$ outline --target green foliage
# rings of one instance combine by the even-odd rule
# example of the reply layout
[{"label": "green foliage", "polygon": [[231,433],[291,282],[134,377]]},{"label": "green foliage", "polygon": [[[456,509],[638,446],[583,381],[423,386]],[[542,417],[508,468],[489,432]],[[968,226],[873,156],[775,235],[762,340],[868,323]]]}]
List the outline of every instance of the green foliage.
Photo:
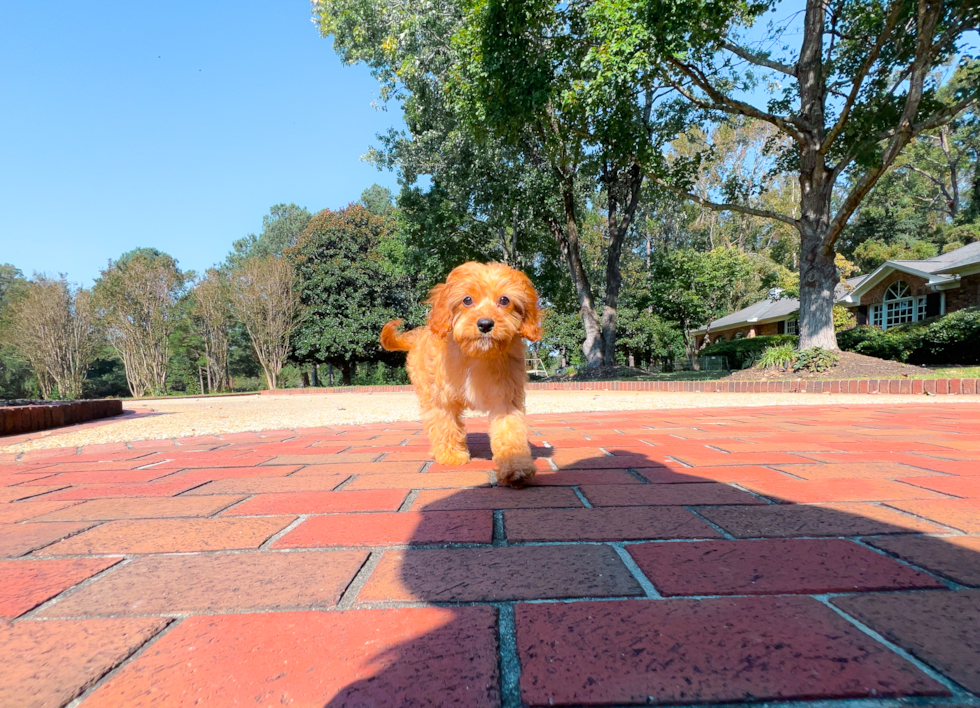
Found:
[{"label": "green foliage", "polygon": [[240,268],[248,258],[262,258],[270,256],[282,256],[288,248],[293,247],[314,216],[306,208],[290,203],[271,206],[269,215],[263,216],[263,229],[260,235],[250,234],[232,243],[232,250],[226,258],[226,268]]},{"label": "green foliage", "polygon": [[554,351],[558,356],[558,363],[560,367],[564,359],[564,366],[573,365],[584,365],[585,361],[581,351],[581,345],[585,338],[584,326],[578,313],[564,313],[550,308],[543,311],[543,329],[544,333],[540,346],[542,351]]},{"label": "green foliage", "polygon": [[363,206],[372,214],[381,217],[393,216],[395,209],[393,202],[393,196],[390,190],[377,184],[373,184],[361,193],[359,202]]},{"label": "green foliage", "polygon": [[666,321],[657,315],[642,309],[624,306],[618,310],[618,324],[617,347],[623,361],[628,361],[628,355],[633,353],[635,362],[650,364],[657,360],[670,361],[684,352],[684,335],[674,324]]},{"label": "green foliage", "polygon": [[752,274],[752,263],[748,256],[736,248],[728,247],[701,252],[689,248],[669,251],[660,251],[653,255],[647,281],[649,304],[661,317],[677,323],[683,331],[701,326],[743,305],[737,298],[745,292],[744,284]]},{"label": "green foliage", "polygon": [[[400,364],[403,354],[383,352],[378,339],[382,326],[391,319],[401,318],[420,323],[424,314],[403,268],[381,256],[392,240],[391,221],[374,215],[361,205],[353,204],[339,211],[324,210],[315,216],[295,247],[289,253],[295,264],[301,300],[307,314],[292,335],[295,360],[307,363],[329,363],[341,370],[345,383],[349,383],[356,363],[383,361]],[[389,248],[387,253],[398,252]]]},{"label": "green foliage", "polygon": [[843,349],[871,356],[916,364],[955,364],[966,365],[980,363],[980,307],[961,310],[942,317],[890,328],[886,331],[871,326],[861,326],[842,334],[839,341]]},{"label": "green foliage", "polygon": [[795,353],[792,361],[793,371],[805,371],[817,373],[822,372],[834,366],[839,363],[840,357],[834,352],[818,347],[812,347]]},{"label": "green foliage", "polygon": [[796,354],[795,348],[793,344],[782,344],[784,345],[770,346],[763,350],[755,365],[762,368],[787,368],[793,361]]},{"label": "green foliage", "polygon": [[852,328],[856,325],[856,314],[851,310],[841,305],[835,304],[833,310],[834,330],[839,333]]},{"label": "green foliage", "polygon": [[736,339],[730,342],[721,341],[708,346],[698,352],[698,356],[726,356],[730,369],[744,368],[756,360],[765,349],[775,346],[788,345],[795,347],[799,338],[794,335],[769,335],[750,338]]},{"label": "green foliage", "polygon": [[865,241],[855,248],[853,254],[854,263],[865,273],[869,273],[888,260],[920,260],[932,257],[938,254],[937,246],[933,243],[910,237],[900,239],[887,242],[879,238],[873,238]]}]

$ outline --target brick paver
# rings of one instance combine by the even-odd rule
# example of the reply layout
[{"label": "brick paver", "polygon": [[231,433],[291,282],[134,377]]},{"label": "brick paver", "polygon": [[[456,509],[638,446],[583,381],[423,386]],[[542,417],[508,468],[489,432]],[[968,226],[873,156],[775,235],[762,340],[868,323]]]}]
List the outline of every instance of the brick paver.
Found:
[{"label": "brick paver", "polygon": [[18,562],[10,561],[0,561],[0,619],[13,619],[69,588],[119,562],[122,558],[83,559],[65,559],[35,560]]},{"label": "brick paver", "polygon": [[802,594],[944,587],[942,583],[927,575],[850,541],[838,539],[780,539],[768,540],[642,544],[629,546],[629,553],[662,594],[670,596],[768,594],[798,593]]},{"label": "brick paver", "polygon": [[665,703],[732,702],[745,700],[910,695],[943,695],[944,688],[811,598],[740,598],[707,600],[631,601],[542,605],[517,605],[516,614],[518,650],[522,664],[521,686],[526,701],[535,706],[571,704],[608,705]]},{"label": "brick paver", "polygon": [[588,413],[529,417],[538,476],[526,490],[488,488],[492,466],[486,420],[467,419],[472,462],[460,467],[434,464],[420,423],[405,422],[108,444],[0,455],[0,649],[0,706],[100,706],[296,705],[301,706],[606,706],[790,701],[779,708],[832,699],[824,708],[890,708],[890,703],[856,704],[862,699],[941,697],[941,706],[980,706],[980,570],[980,406],[967,402],[939,407],[886,404],[851,408],[827,406]]},{"label": "brick paver", "polygon": [[219,612],[294,609],[334,606],[351,580],[367,558],[365,551],[304,551],[295,553],[255,553],[146,556],[135,560],[41,611],[40,616],[55,617],[143,615],[171,613]]},{"label": "brick paver", "polygon": [[947,675],[971,691],[980,693],[980,591],[965,591],[956,593],[938,592],[897,595],[874,594],[835,598],[832,603],[847,612]]}]

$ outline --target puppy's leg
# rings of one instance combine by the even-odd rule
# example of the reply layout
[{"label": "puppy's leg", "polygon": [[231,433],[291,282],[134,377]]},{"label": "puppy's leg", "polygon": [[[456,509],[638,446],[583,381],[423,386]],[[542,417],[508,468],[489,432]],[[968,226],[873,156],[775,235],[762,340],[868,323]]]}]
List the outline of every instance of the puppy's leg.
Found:
[{"label": "puppy's leg", "polygon": [[497,465],[497,482],[501,485],[509,485],[516,488],[522,487],[534,477],[536,471],[529,446],[524,411],[517,406],[506,406],[491,411],[489,418],[490,438],[494,461]]},{"label": "puppy's leg", "polygon": [[465,431],[460,416],[462,409],[458,405],[445,408],[436,405],[432,405],[424,410],[423,418],[424,426],[429,437],[434,457],[436,461],[443,464],[458,465],[467,463],[470,459],[466,443]]}]

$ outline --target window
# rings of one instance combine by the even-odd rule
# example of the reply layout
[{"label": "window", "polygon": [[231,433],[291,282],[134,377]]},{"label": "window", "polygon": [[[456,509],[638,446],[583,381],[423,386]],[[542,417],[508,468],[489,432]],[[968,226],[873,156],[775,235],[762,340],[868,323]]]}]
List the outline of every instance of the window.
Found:
[{"label": "window", "polygon": [[870,325],[877,327],[882,327],[883,320],[882,319],[882,305],[878,304],[870,306]]},{"label": "window", "polygon": [[871,325],[886,329],[898,325],[918,321],[925,318],[926,308],[926,297],[913,297],[911,287],[904,281],[896,281],[886,288],[883,300],[883,304],[871,306],[869,312]]},{"label": "window", "polygon": [[791,319],[786,321],[785,326],[785,334],[798,335],[798,319]]}]

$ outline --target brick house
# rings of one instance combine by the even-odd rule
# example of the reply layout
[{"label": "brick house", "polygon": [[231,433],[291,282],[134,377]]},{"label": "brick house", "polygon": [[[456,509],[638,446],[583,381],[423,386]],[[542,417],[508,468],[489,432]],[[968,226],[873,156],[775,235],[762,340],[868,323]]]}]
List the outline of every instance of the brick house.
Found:
[{"label": "brick house", "polygon": [[[859,324],[868,324],[884,329],[973,306],[980,306],[980,241],[929,259],[888,261],[871,273],[851,278],[837,287],[835,295],[837,303],[853,311]],[[699,349],[722,338],[729,341],[740,336],[747,337],[780,334],[797,334],[799,299],[779,297],[777,290],[766,299],[714,321],[708,327],[692,331]]]}]

